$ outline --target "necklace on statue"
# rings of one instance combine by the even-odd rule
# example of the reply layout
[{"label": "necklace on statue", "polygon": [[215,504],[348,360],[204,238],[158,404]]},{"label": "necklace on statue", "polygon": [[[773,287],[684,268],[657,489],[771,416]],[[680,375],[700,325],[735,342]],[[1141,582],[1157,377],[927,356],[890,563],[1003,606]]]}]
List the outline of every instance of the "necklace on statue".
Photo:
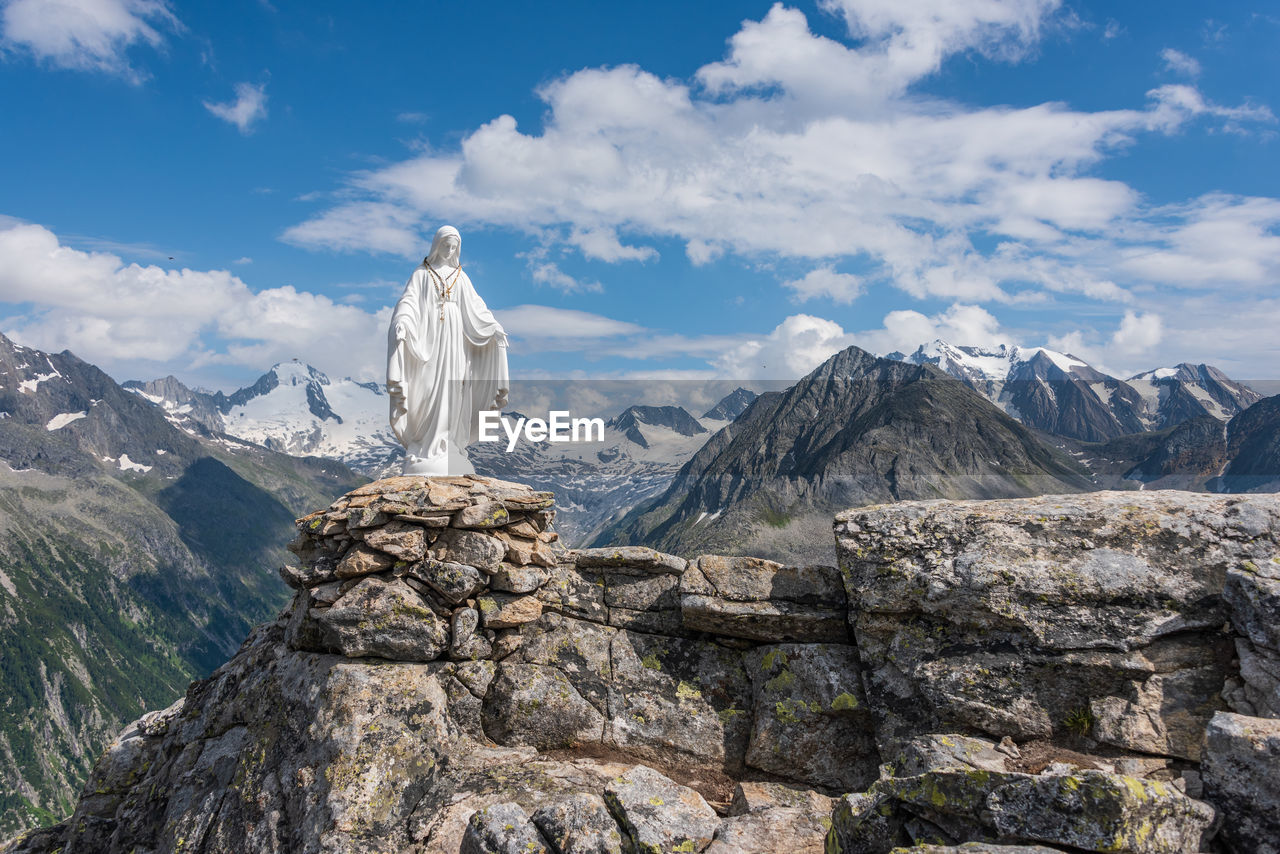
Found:
[{"label": "necklace on statue", "polygon": [[440,310],[439,319],[442,323],[444,319],[444,304],[451,300],[454,287],[461,271],[461,265],[459,264],[447,281],[427,262],[425,265],[435,283],[440,302]]}]

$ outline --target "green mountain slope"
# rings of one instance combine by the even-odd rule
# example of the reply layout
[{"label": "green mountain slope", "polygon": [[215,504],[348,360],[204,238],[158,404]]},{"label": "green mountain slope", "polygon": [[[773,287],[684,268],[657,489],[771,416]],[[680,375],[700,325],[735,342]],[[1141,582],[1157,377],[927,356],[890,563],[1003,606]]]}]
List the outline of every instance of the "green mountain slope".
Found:
[{"label": "green mountain slope", "polygon": [[251,626],[275,614],[288,597],[275,569],[290,558],[284,548],[295,517],[363,481],[339,463],[289,457],[219,435],[193,436],[172,425],[157,407],[116,385],[108,376],[69,353],[51,355],[19,347],[0,335],[0,837],[66,816],[95,758],[123,724],[177,699],[190,681],[208,674],[238,648]]}]

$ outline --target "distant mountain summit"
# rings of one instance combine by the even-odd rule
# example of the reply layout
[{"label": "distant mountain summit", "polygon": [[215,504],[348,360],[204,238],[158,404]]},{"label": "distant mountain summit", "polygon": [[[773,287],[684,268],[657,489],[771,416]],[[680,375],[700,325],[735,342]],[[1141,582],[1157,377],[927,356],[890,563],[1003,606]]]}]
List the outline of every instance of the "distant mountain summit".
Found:
[{"label": "distant mountain summit", "polygon": [[1103,442],[1125,435],[1168,428],[1204,415],[1226,421],[1262,397],[1248,387],[1234,381],[1212,366],[1187,364],[1145,372],[1124,380],[1102,373],[1075,356],[1043,348],[959,346],[937,339],[908,355],[893,353],[888,357],[914,364],[930,364],[966,383],[1015,418],[1032,427],[1057,435],[1088,442]]},{"label": "distant mountain summit", "polygon": [[388,399],[379,383],[348,379],[334,380],[310,365],[294,360],[276,364],[253,384],[229,394],[193,391],[172,377],[147,383],[132,381],[123,385],[163,408],[176,422],[191,421],[212,432],[221,432],[294,456],[318,456],[339,461],[374,478],[396,469],[404,453],[388,427]]},{"label": "distant mountain summit", "polygon": [[665,492],[598,536],[595,544],[629,542],[686,554],[723,550],[821,561],[829,558],[830,509],[903,499],[1001,497],[1083,490],[1092,486],[1087,472],[965,384],[932,366],[878,358],[853,346],[837,354],[786,391],[760,394],[733,423],[714,434],[680,471]]},{"label": "distant mountain summit", "polygon": [[[172,377],[148,382],[126,382],[125,387],[159,407],[171,422],[197,434],[224,434],[294,456],[317,456],[338,461],[373,478],[398,473],[404,452],[388,426],[389,401],[380,383],[333,379],[308,364],[292,361],[275,365],[251,385],[229,394],[194,391]],[[478,443],[469,450],[474,467],[483,474],[528,482],[560,496],[561,516],[557,521],[558,532],[572,544],[664,489],[674,475],[712,433],[748,405],[755,394],[739,388],[718,402],[701,420],[680,406],[633,405],[608,421],[603,442],[521,445],[508,454],[504,443]],[[506,412],[512,421],[522,413]]]},{"label": "distant mountain summit", "polygon": [[607,422],[606,426],[624,434],[629,440],[646,449],[650,447],[648,439],[644,435],[644,426],[658,426],[667,428],[682,436],[692,436],[710,432],[685,410],[678,406],[661,406],[633,405],[625,410],[617,417]]},{"label": "distant mountain summit", "polygon": [[725,397],[703,415],[704,419],[723,421],[732,421],[745,410],[758,395],[747,389],[739,387]]}]

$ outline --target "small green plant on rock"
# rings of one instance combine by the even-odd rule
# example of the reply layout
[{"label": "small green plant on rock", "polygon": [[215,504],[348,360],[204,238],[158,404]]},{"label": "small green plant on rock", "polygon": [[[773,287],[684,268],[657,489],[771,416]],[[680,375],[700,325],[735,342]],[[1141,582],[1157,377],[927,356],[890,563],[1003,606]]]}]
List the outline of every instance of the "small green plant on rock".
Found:
[{"label": "small green plant on rock", "polygon": [[1061,723],[1071,733],[1081,736],[1087,736],[1091,731],[1096,721],[1089,707],[1081,706],[1069,711]]}]

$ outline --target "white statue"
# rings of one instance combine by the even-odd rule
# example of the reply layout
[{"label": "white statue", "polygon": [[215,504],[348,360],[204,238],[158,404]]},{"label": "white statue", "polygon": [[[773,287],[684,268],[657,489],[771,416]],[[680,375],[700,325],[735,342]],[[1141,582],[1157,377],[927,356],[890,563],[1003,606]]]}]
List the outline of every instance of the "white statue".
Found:
[{"label": "white statue", "polygon": [[501,409],[506,403],[509,386],[506,332],[483,301],[460,265],[460,232],[449,225],[437,230],[429,254],[411,276],[392,316],[388,337],[387,389],[390,399],[390,421],[393,432],[406,449],[405,475],[460,475],[474,472],[464,448],[478,439],[478,414],[481,410]]}]

